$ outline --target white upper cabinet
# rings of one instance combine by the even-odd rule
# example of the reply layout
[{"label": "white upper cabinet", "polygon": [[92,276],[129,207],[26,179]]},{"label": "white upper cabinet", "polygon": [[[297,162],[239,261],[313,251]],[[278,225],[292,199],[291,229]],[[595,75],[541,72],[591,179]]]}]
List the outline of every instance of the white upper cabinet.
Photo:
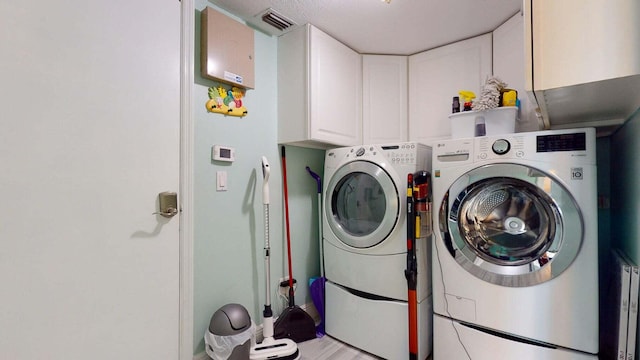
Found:
[{"label": "white upper cabinet", "polygon": [[525,0],[525,39],[526,89],[535,96],[543,116],[547,128],[556,128],[586,126],[615,126],[621,124],[640,107],[640,23],[640,0],[592,0],[588,1],[574,0],[551,1],[539,0]]},{"label": "white upper cabinet", "polygon": [[318,148],[359,145],[362,141],[362,59],[361,55],[313,26],[308,24],[278,37],[278,139],[278,143]]},{"label": "white upper cabinet", "polygon": [[452,99],[461,90],[469,90],[474,92],[478,95],[488,76],[492,75],[492,36],[490,33],[423,52],[409,57],[409,140],[421,142],[430,145],[436,140],[450,138],[451,134],[451,129],[448,117],[452,111]]},{"label": "white upper cabinet", "polygon": [[362,103],[363,119],[363,144],[371,144],[390,143],[407,141],[408,137],[407,131],[408,123],[408,104],[407,57],[390,55],[363,55],[363,99]]}]

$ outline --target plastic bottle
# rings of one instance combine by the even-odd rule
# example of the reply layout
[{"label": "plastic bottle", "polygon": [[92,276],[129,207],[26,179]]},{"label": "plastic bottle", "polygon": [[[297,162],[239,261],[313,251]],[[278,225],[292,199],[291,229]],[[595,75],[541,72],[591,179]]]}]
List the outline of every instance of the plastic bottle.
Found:
[{"label": "plastic bottle", "polygon": [[459,93],[460,97],[464,98],[464,102],[463,111],[472,111],[472,100],[476,97],[474,92],[466,90],[460,90]]},{"label": "plastic bottle", "polygon": [[477,137],[482,136],[486,136],[485,118],[482,116],[477,116],[475,119],[475,129],[474,136]]},{"label": "plastic bottle", "polygon": [[452,108],[452,113],[456,113],[460,112],[460,103],[458,95],[453,97]]}]

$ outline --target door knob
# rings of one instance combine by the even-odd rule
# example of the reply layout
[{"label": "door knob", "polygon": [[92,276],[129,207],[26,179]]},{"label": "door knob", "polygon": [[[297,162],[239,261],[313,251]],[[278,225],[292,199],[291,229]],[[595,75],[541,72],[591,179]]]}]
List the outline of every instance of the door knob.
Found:
[{"label": "door knob", "polygon": [[173,192],[162,192],[158,194],[159,206],[159,211],[152,214],[158,214],[165,217],[170,218],[174,216],[178,213],[177,200],[177,193]]}]

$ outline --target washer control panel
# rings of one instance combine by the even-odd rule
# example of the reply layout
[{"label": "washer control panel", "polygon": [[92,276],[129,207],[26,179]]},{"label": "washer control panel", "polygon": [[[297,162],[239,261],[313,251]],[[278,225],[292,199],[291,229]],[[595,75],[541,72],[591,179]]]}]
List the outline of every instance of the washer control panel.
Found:
[{"label": "washer control panel", "polygon": [[507,153],[510,150],[511,146],[508,140],[502,139],[498,139],[493,143],[492,148],[493,152],[498,155],[502,155]]},{"label": "washer control panel", "polygon": [[526,146],[524,138],[520,135],[510,134],[509,136],[499,137],[483,137],[475,138],[475,143],[476,153],[475,160],[499,159],[510,158],[523,158],[525,155],[525,150]]},{"label": "washer control panel", "polygon": [[551,161],[560,163],[564,161],[579,162],[586,164],[595,163],[595,128],[583,128],[581,129],[546,130],[541,131],[506,134],[436,141],[433,146],[434,164],[434,171],[438,167],[459,166],[466,163],[494,161],[504,162],[529,160],[546,162]]}]

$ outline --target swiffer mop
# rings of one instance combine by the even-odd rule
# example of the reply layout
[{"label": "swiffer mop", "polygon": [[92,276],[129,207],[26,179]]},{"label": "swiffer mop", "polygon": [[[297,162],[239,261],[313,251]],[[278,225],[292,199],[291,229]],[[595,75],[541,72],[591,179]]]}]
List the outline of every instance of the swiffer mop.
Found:
[{"label": "swiffer mop", "polygon": [[265,232],[264,236],[265,240],[264,255],[265,253],[265,267],[266,289],[265,293],[266,297],[263,314],[263,340],[260,344],[256,344],[250,348],[250,360],[264,360],[268,359],[293,360],[300,359],[299,351],[296,343],[290,339],[285,338],[279,339],[274,339],[274,328],[273,313],[271,308],[270,291],[270,255],[269,232],[269,192],[268,181],[270,173],[270,168],[267,159],[263,155],[262,160],[263,184],[263,199]]}]

